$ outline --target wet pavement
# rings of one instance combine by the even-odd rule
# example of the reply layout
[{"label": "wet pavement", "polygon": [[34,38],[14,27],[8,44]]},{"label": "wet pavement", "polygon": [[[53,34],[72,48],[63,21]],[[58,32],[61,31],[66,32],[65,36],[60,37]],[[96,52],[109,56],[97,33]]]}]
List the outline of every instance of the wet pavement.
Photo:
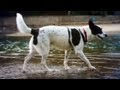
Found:
[{"label": "wet pavement", "polygon": [[10,53],[12,54],[1,55],[0,58],[0,79],[119,79],[120,77],[120,54],[118,53],[115,54],[111,53],[106,53],[93,55],[88,53],[86,53],[86,55],[92,64],[94,66],[98,69],[94,70],[89,70],[85,64],[78,58],[73,53],[70,57],[68,65],[72,68],[68,70],[66,70],[64,69],[63,64],[63,60],[64,54],[53,54],[51,53],[48,58],[47,63],[50,68],[56,70],[51,72],[46,69],[42,66],[40,62],[41,62],[41,57],[36,54],[36,56],[32,58],[32,59],[27,65],[26,72],[24,73],[22,72],[22,68],[25,55],[28,55],[26,54],[21,54],[19,53],[18,55],[14,53]]}]

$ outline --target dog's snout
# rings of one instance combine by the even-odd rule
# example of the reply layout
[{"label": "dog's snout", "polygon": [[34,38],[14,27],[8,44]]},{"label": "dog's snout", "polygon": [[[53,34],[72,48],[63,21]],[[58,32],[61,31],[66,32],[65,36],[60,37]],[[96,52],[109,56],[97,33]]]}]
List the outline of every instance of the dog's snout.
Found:
[{"label": "dog's snout", "polygon": [[107,33],[106,35],[105,33],[105,37],[108,37]]}]

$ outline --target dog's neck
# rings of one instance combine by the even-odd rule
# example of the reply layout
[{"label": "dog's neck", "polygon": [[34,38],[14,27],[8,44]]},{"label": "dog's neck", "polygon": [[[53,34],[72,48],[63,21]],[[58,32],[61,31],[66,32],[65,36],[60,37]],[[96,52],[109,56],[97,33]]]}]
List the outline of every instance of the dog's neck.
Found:
[{"label": "dog's neck", "polygon": [[90,26],[83,26],[81,29],[82,34],[83,33],[86,40],[86,42],[90,40],[91,40],[91,39],[93,36],[89,27]]},{"label": "dog's neck", "polygon": [[[88,39],[86,30],[83,28],[82,29],[80,32],[82,36],[84,43],[87,43]],[[79,30],[80,30],[80,29],[79,28]]]}]

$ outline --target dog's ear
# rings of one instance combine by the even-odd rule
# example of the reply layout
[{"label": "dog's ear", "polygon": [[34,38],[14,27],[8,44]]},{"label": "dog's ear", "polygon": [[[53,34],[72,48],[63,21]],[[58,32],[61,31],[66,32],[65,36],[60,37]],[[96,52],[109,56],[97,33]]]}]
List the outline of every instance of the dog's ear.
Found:
[{"label": "dog's ear", "polygon": [[94,25],[93,20],[94,19],[90,18],[88,24],[89,24],[89,28],[92,30],[94,28],[95,24]]},{"label": "dog's ear", "polygon": [[93,35],[95,35],[99,33],[102,33],[102,29],[96,25],[94,24],[92,19],[90,19],[88,23],[89,25],[89,27]]}]

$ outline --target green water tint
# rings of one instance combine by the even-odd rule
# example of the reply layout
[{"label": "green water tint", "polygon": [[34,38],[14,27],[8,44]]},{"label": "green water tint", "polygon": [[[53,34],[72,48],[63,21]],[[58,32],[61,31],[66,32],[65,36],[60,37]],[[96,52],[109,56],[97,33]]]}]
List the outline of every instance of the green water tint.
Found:
[{"label": "green water tint", "polygon": [[17,39],[19,38],[14,38],[16,37],[12,38],[8,38],[2,39],[4,38],[0,39],[0,51],[2,51],[6,53],[12,53],[10,52],[15,53],[19,53],[28,51],[28,45],[29,41],[25,39],[19,40]]},{"label": "green water tint", "polygon": [[[110,36],[103,40],[101,40],[95,39],[89,42],[88,43],[85,47],[84,50],[84,52],[89,53],[105,53],[109,52],[110,54],[110,52],[115,53],[119,53],[120,51],[120,35],[113,35],[115,36]],[[24,38],[18,37],[20,38],[12,37],[13,38],[9,37],[7,38],[1,38],[0,41],[0,52],[2,51],[7,53],[16,52],[14,53],[28,52],[29,49],[28,48],[29,38]],[[59,52],[58,50],[57,52]]]},{"label": "green water tint", "polygon": [[103,40],[101,40],[95,39],[89,42],[85,47],[84,51],[88,53],[108,53],[106,52],[111,53],[119,53],[120,51],[120,36],[118,35],[113,35],[115,36],[110,36],[106,38]]}]

